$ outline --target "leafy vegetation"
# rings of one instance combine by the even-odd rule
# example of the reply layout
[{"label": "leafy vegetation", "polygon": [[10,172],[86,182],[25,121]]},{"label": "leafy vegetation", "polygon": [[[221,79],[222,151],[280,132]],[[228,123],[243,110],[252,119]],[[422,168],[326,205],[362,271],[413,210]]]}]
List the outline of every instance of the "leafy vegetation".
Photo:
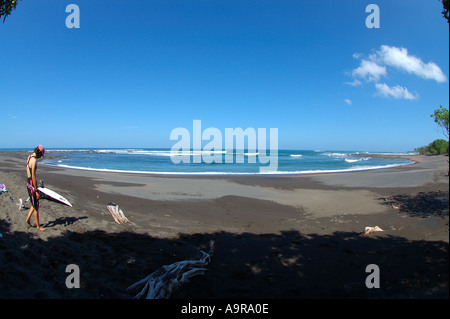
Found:
[{"label": "leafy vegetation", "polygon": [[449,154],[449,142],[443,139],[438,139],[426,146],[420,147],[415,149],[415,151],[422,155],[436,155]]},{"label": "leafy vegetation", "polygon": [[443,8],[443,9],[442,13],[444,17],[447,21],[449,24],[449,16],[450,4],[450,0],[442,0]]},{"label": "leafy vegetation", "polygon": [[4,22],[7,16],[11,14],[12,9],[15,9],[17,4],[17,0],[0,0],[0,19],[3,15],[3,22]]},{"label": "leafy vegetation", "polygon": [[440,107],[433,112],[435,113],[429,116],[433,117],[435,122],[442,128],[442,132],[444,136],[448,139],[449,139],[449,110],[441,105],[440,106]]}]

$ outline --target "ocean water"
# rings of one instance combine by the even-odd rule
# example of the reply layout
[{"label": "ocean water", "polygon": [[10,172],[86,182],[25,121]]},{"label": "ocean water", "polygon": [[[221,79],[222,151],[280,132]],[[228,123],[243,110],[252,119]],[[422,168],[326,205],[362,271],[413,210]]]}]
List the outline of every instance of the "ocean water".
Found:
[{"label": "ocean water", "polygon": [[[379,169],[412,164],[412,161],[402,158],[382,157],[386,155],[409,155],[406,153],[376,153],[352,151],[289,150],[279,150],[276,165],[273,158],[268,162],[264,162],[262,154],[234,150],[230,151],[210,152],[192,151],[174,154],[168,149],[145,149],[48,149],[42,164],[77,169],[104,171],[163,174],[210,175],[258,175],[262,174],[277,175],[342,172]],[[215,161],[211,163],[204,162],[208,155],[215,155]],[[182,158],[184,162],[177,164],[173,162]],[[260,169],[265,166],[265,170]]]}]

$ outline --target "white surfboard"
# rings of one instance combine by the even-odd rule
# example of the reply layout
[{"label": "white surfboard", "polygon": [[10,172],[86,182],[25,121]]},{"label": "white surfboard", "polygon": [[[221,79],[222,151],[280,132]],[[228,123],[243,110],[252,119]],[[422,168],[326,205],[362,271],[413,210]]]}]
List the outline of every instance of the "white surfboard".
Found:
[{"label": "white surfboard", "polygon": [[52,198],[71,207],[72,207],[71,203],[66,199],[62,196],[55,192],[47,188],[39,187],[38,186],[38,191]]}]

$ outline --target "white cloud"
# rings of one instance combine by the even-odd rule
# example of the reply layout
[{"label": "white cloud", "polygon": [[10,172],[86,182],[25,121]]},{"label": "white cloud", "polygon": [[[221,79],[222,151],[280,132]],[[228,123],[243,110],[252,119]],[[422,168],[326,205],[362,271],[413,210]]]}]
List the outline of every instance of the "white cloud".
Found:
[{"label": "white cloud", "polygon": [[398,85],[392,88],[387,85],[388,84],[382,83],[377,83],[375,86],[379,94],[386,97],[392,97],[396,99],[401,99],[414,100],[418,98],[418,95],[414,95],[408,91],[407,87],[403,87]]},{"label": "white cloud", "polygon": [[384,77],[388,78],[388,71],[393,68],[412,74],[424,79],[433,80],[439,83],[446,82],[447,78],[439,66],[432,62],[425,63],[419,58],[409,54],[407,48],[400,48],[386,45],[382,45],[379,50],[365,58],[359,53],[354,53],[353,58],[361,61],[359,66],[351,72],[353,82],[345,82],[352,86],[362,85],[365,82],[374,82],[378,95],[386,97],[392,97],[396,99],[401,99],[416,100],[419,96],[416,92],[415,96],[405,87],[398,85],[391,87],[385,83],[380,83],[380,79]]},{"label": "white cloud", "polygon": [[382,62],[383,64],[394,67],[398,69],[403,70],[411,74],[414,74],[425,79],[429,79],[434,80],[439,83],[447,81],[447,78],[440,68],[433,62],[424,63],[420,58],[408,54],[408,50],[404,48],[391,47],[387,45],[382,45],[380,50],[377,51],[377,55],[371,55],[372,58]]},{"label": "white cloud", "polygon": [[378,65],[378,64],[372,61],[364,60],[362,60],[360,66],[357,68],[353,70],[352,74],[354,78],[360,78],[369,81],[374,81],[378,82],[381,77],[382,76],[386,76],[387,72],[386,71],[386,67]]},{"label": "white cloud", "polygon": [[346,82],[344,83],[352,86],[357,86],[362,85],[362,82],[357,79],[353,79],[355,80],[351,82]]},{"label": "white cloud", "polygon": [[352,105],[352,101],[350,99],[346,99],[344,100],[346,104],[351,105]]}]

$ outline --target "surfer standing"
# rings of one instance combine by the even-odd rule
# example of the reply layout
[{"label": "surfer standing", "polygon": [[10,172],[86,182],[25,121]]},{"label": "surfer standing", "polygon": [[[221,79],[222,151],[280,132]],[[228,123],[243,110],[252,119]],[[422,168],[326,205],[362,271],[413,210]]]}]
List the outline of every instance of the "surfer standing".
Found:
[{"label": "surfer standing", "polygon": [[38,192],[37,183],[36,173],[37,165],[37,160],[43,156],[44,156],[45,150],[42,145],[37,145],[39,146],[34,149],[34,153],[28,156],[27,161],[26,171],[27,177],[27,188],[31,203],[31,205],[26,221],[31,227],[30,219],[33,212],[35,217],[36,223],[36,227],[38,230],[42,230],[46,229],[39,225],[39,199],[40,197]]}]

